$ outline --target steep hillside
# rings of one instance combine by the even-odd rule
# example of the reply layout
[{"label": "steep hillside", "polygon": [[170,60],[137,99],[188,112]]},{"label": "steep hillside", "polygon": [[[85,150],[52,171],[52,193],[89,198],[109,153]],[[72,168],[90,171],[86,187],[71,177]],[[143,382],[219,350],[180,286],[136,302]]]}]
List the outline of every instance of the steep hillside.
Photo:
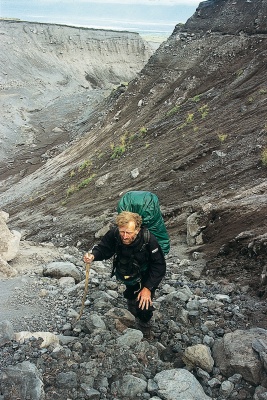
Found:
[{"label": "steep hillside", "polygon": [[102,116],[97,107],[113,88],[124,82],[132,80],[144,65],[153,52],[150,46],[136,33],[99,30],[47,24],[0,20],[1,50],[0,55],[1,113],[0,138],[1,142],[0,157],[0,171],[2,178],[13,177],[10,183],[14,182],[15,168],[19,166],[21,178],[37,168],[52,155],[57,154],[70,144],[69,143],[83,132],[83,121],[89,119],[92,125]]},{"label": "steep hillside", "polygon": [[193,253],[203,253],[207,260],[207,269],[211,275],[214,268],[218,274],[253,284],[258,285],[261,270],[266,263],[266,217],[267,213],[266,178],[266,135],[267,88],[266,79],[267,34],[266,2],[260,0],[251,2],[215,0],[203,2],[184,27],[177,26],[170,38],[162,44],[137,77],[131,81],[125,92],[119,89],[106,99],[103,119],[93,127],[89,118],[82,128],[86,135],[60,154],[50,159],[39,169],[1,194],[1,208],[10,213],[12,226],[24,231],[24,237],[61,244],[78,243],[84,248],[92,244],[96,232],[112,219],[119,196],[128,190],[151,190],[158,195],[173,243],[182,240],[187,241]]}]

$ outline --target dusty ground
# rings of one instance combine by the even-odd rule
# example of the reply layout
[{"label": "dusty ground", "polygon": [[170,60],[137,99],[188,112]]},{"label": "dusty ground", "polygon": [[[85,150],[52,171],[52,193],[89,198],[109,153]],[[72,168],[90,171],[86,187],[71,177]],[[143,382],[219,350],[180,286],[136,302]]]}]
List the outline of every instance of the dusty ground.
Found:
[{"label": "dusty ground", "polygon": [[64,253],[63,249],[59,249],[51,244],[39,244],[25,241],[21,241],[18,254],[9,264],[19,273],[15,278],[3,279],[0,280],[0,299],[1,303],[0,318],[1,321],[6,320],[12,321],[15,328],[20,330],[24,324],[23,321],[28,317],[42,315],[43,309],[42,299],[40,297],[38,292],[33,291],[31,301],[22,299],[18,303],[17,299],[18,297],[17,293],[23,291],[27,292],[27,284],[34,283],[39,279],[37,275],[42,275],[43,266],[47,263],[64,258]]}]

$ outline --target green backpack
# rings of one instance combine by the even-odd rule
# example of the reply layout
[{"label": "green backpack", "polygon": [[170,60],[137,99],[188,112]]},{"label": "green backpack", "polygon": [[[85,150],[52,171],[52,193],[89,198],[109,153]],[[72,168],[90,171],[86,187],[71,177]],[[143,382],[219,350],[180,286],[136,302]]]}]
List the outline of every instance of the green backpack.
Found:
[{"label": "green backpack", "polygon": [[169,253],[170,247],[170,241],[168,233],[160,210],[160,206],[158,198],[155,194],[147,191],[130,191],[125,194],[122,197],[119,201],[117,207],[117,212],[128,211],[132,212],[137,213],[142,217],[143,223],[156,238],[162,250],[165,255]]}]

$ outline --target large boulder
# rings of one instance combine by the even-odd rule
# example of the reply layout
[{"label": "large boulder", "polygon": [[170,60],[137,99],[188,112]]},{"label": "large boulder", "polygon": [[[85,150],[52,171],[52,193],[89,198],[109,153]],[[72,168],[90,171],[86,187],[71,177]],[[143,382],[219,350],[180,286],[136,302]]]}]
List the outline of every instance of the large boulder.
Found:
[{"label": "large boulder", "polygon": [[258,353],[253,348],[253,344],[256,339],[267,342],[267,330],[259,328],[255,328],[246,331],[242,330],[238,330],[225,334],[223,338],[216,340],[212,350],[213,350],[213,356],[216,366],[219,367],[223,375],[229,377],[236,373],[241,374],[245,380],[255,385],[260,385],[264,372],[263,364],[260,359]]},{"label": "large boulder", "polygon": [[7,225],[7,220],[8,222],[9,215],[3,211],[0,211],[0,277],[11,277],[16,275],[17,271],[8,264],[8,262],[15,258],[19,250],[19,245],[21,237],[20,233],[16,231],[10,231]]},{"label": "large boulder", "polygon": [[12,230],[11,232],[8,228],[6,223],[9,217],[10,216],[6,213],[0,210],[0,255],[3,260],[8,261],[14,259],[19,249],[19,243],[21,238],[21,234],[19,232]]},{"label": "large boulder", "polygon": [[45,395],[44,391],[42,377],[40,372],[35,365],[27,361],[25,361],[14,366],[9,366],[3,369],[0,375],[0,382],[2,394],[3,394],[5,399],[9,400],[16,399],[26,399],[45,400]]},{"label": "large boulder", "polygon": [[14,331],[12,326],[10,322],[6,320],[0,322],[0,347],[6,345],[4,344],[11,342],[13,339],[14,341]]},{"label": "large boulder", "polygon": [[202,387],[195,377],[188,371],[184,369],[173,369],[169,370],[165,370],[158,373],[154,378],[155,382],[157,383],[158,389],[157,391],[160,397],[169,400],[200,400],[211,400],[211,398],[205,394]]},{"label": "large boulder", "polygon": [[0,278],[6,278],[13,277],[17,275],[17,271],[6,262],[0,255]]},{"label": "large boulder", "polygon": [[82,281],[84,277],[83,276],[83,275],[79,270],[73,263],[66,261],[58,261],[56,262],[51,262],[44,266],[43,273],[44,276],[55,278],[59,279],[63,277],[70,277],[74,278],[75,282],[78,283]]},{"label": "large boulder", "polygon": [[191,346],[185,349],[184,355],[183,356],[183,360],[184,362],[189,368],[198,367],[208,372],[211,372],[214,364],[214,361],[211,355],[210,348],[202,344],[196,344],[198,345]]}]

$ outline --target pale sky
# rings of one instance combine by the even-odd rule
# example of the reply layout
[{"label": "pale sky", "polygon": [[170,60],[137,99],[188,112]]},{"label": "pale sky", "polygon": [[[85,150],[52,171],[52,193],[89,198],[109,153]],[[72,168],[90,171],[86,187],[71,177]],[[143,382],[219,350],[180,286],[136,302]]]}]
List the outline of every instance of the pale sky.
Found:
[{"label": "pale sky", "polygon": [[[97,4],[102,3],[124,4],[155,5],[167,6],[170,5],[185,5],[189,6],[190,5],[197,6],[200,2],[201,1],[191,0],[78,0],[78,1],[78,3],[93,3]],[[49,4],[56,3],[76,3],[77,1],[77,0],[38,0],[39,3],[51,3]],[[12,0],[5,0],[11,3],[14,1]],[[20,1],[23,3],[23,0]]]},{"label": "pale sky", "polygon": [[170,35],[177,23],[185,23],[194,13],[200,2],[195,0],[37,0],[0,0],[0,17],[5,18],[17,18],[23,20],[44,23],[62,24],[100,29],[126,30],[138,32],[142,34],[159,34]]}]

